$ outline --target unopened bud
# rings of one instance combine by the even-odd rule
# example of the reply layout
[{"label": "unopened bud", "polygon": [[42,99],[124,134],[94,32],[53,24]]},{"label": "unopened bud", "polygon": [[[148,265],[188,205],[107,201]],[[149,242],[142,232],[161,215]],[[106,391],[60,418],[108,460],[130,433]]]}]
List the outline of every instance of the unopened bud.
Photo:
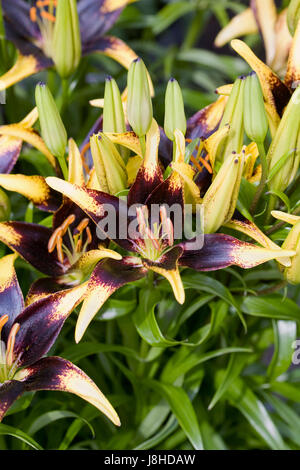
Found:
[{"label": "unopened bud", "polygon": [[11,211],[11,206],[10,201],[8,197],[5,192],[1,189],[0,190],[0,222],[9,220]]},{"label": "unopened bud", "polygon": [[35,95],[36,103],[38,110],[42,136],[48,148],[52,153],[54,155],[58,157],[63,157],[65,153],[65,149],[67,144],[67,134],[54,99],[49,89],[46,84],[41,82],[36,86]]},{"label": "unopened bud", "polygon": [[149,81],[146,67],[141,58],[137,58],[132,63],[129,69],[128,76],[128,86],[127,109],[128,120],[133,130],[139,137],[143,137],[148,131],[151,125],[153,117],[153,113]]},{"label": "unopened bud", "polygon": [[164,127],[165,133],[169,139],[173,141],[175,138],[174,132],[178,129],[185,135],[187,126],[183,99],[181,89],[177,81],[173,78],[171,78],[168,83],[165,98],[165,114]]},{"label": "unopened bud", "polygon": [[104,191],[114,195],[127,188],[127,174],[124,162],[116,147],[110,140],[108,137],[101,133],[100,134],[92,136],[90,140],[91,147],[91,151],[95,167],[97,178],[101,188]]},{"label": "unopened bud", "polygon": [[292,96],[285,110],[277,130],[270,147],[267,157],[269,164],[269,189],[277,191],[284,191],[293,180],[298,171],[300,160],[300,85]]},{"label": "unopened bud", "polygon": [[298,23],[300,19],[300,0],[291,0],[288,8],[287,15],[287,21],[289,30],[292,36],[294,36]]},{"label": "unopened bud", "polygon": [[126,132],[125,118],[124,113],[120,92],[117,84],[115,80],[111,77],[107,77],[105,85],[104,101],[103,118],[103,132],[116,133],[122,133]]},{"label": "unopened bud", "polygon": [[81,43],[80,28],[76,0],[59,0],[57,5],[52,48],[52,58],[55,64],[57,70],[61,77],[65,78],[71,75],[76,69],[79,64],[81,57]]},{"label": "unopened bud", "polygon": [[254,71],[246,77],[244,91],[244,111],[243,115],[244,121],[244,128],[247,135],[251,141],[263,143],[266,137],[268,130],[268,123],[262,90],[257,74]]},{"label": "unopened bud", "polygon": [[202,202],[204,207],[204,233],[214,233],[223,225],[231,219],[236,207],[240,187],[244,164],[244,152],[237,154],[233,153],[226,158],[214,180],[205,195]]}]

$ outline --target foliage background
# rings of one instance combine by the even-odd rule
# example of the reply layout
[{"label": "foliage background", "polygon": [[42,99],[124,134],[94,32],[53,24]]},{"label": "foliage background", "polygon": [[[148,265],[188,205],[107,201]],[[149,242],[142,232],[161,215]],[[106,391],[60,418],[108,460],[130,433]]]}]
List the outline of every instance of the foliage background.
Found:
[{"label": "foliage background", "polygon": [[[300,392],[299,388],[300,368],[290,367],[291,347],[299,320],[299,288],[291,288],[278,294],[254,295],[282,279],[274,262],[262,268],[244,272],[238,269],[228,269],[212,274],[184,272],[183,279],[188,292],[186,303],[181,307],[169,296],[168,285],[162,282],[157,289],[147,289],[145,285],[139,298],[139,283],[126,287],[104,305],[80,345],[74,343],[75,313],[69,318],[52,352],[72,360],[90,375],[118,409],[123,426],[118,430],[95,409],[72,395],[43,392],[26,395],[15,404],[0,428],[0,449],[42,448],[47,449],[197,449],[203,444],[205,449],[299,449],[300,422],[299,415]],[[188,117],[215,99],[214,91],[217,86],[231,82],[239,75],[248,71],[248,66],[227,47],[219,51],[214,48],[213,41],[219,29],[226,24],[231,16],[243,9],[248,1],[204,0],[141,0],[126,8],[111,32],[124,40],[146,61],[156,88],[154,107],[158,122],[163,123],[163,98],[167,80],[173,75],[182,85]],[[70,86],[70,92],[63,110],[63,119],[69,134],[80,144],[99,115],[99,110],[89,106],[88,101],[103,96],[105,75],[113,75],[122,89],[125,85],[127,73],[111,60],[96,54],[83,60]],[[16,122],[34,107],[34,85],[42,79],[47,82],[59,102],[62,92],[59,79],[53,70],[25,80],[7,91],[7,104],[1,107],[1,122]],[[50,170],[32,149],[25,147],[14,171],[20,173],[48,175]],[[38,222],[43,216],[21,196],[11,193],[12,219]],[[38,274],[29,265],[18,259],[17,272],[24,293]],[[258,35],[245,39],[263,59],[263,49]],[[9,61],[0,63],[5,71],[13,61],[15,52],[11,45]],[[176,343],[175,339],[195,344],[190,346]],[[8,250],[1,244],[1,256]],[[245,317],[247,333],[241,321]]]}]

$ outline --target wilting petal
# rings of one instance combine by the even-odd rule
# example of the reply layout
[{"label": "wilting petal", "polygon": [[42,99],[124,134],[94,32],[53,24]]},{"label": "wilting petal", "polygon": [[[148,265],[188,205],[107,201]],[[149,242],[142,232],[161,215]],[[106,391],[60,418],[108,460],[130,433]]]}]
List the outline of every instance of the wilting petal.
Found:
[{"label": "wilting petal", "polygon": [[144,160],[139,170],[135,181],[130,190],[128,197],[128,205],[130,206],[137,203],[144,204],[152,191],[163,181],[163,176],[158,161],[158,153],[160,138],[160,133],[159,128],[155,120],[153,119],[151,127],[146,136],[146,150]]},{"label": "wilting petal", "polygon": [[1,335],[2,339],[6,340],[11,327],[15,319],[23,310],[24,306],[24,302],[22,293],[17,279],[14,267],[14,262],[18,255],[13,254],[11,255],[7,255],[0,259],[0,317],[4,315],[8,315],[8,321],[4,326]]},{"label": "wilting petal", "polygon": [[[234,220],[229,221],[225,226],[234,230],[236,230],[247,235],[256,241],[265,248],[269,248],[273,250],[277,250],[281,251],[281,248],[277,245],[268,237],[252,222],[246,219],[242,220],[232,219]],[[291,262],[290,258],[279,258],[277,261],[285,266],[290,266]]]},{"label": "wilting petal", "polygon": [[289,56],[286,75],[285,78],[285,84],[289,87],[295,89],[299,85],[300,75],[300,22],[299,22],[293,38],[292,45]]},{"label": "wilting petal", "polygon": [[115,410],[93,381],[80,369],[69,361],[59,357],[48,357],[40,360],[34,364],[19,372],[18,376],[22,381],[21,383],[27,391],[52,390],[69,392],[79,396],[99,409],[103,413],[116,425],[120,426],[120,420]]},{"label": "wilting petal", "polygon": [[12,404],[24,393],[25,389],[25,385],[21,382],[15,380],[11,380],[4,383],[0,385],[0,422],[1,422],[5,414]]},{"label": "wilting petal", "polygon": [[21,222],[6,222],[4,223],[0,223],[0,240],[5,244],[15,251],[28,262],[37,269],[45,274],[52,276],[58,276],[64,273],[64,266],[59,262],[55,252],[49,253],[48,250],[48,242],[52,234],[50,229],[40,225]]},{"label": "wilting petal", "polygon": [[259,77],[265,100],[272,108],[275,120],[277,113],[280,117],[289,100],[291,95],[289,90],[272,70],[265,64],[261,60],[257,58],[250,48],[243,41],[237,40],[233,40],[231,43],[232,48],[249,64]]},{"label": "wilting petal", "polygon": [[219,32],[216,38],[214,43],[216,47],[221,47],[232,40],[232,39],[251,34],[257,33],[258,27],[253,13],[250,7],[241,13],[233,17],[231,21]]},{"label": "wilting petal", "polygon": [[18,366],[25,366],[33,363],[47,353],[54,343],[66,319],[74,309],[81,301],[86,291],[86,283],[77,287],[52,294],[37,301],[31,304],[16,318],[15,322],[21,326],[16,336],[16,340],[14,350],[14,356],[18,361]]},{"label": "wilting petal", "polygon": [[67,288],[67,286],[63,287],[62,285],[57,283],[54,279],[47,277],[36,280],[31,286],[25,300],[26,306],[27,306],[49,295],[60,291],[64,288]]},{"label": "wilting petal", "polygon": [[[52,167],[56,169],[57,165],[55,157],[51,153],[46,146],[42,138],[32,129],[27,129],[19,123],[20,124],[12,124],[8,125],[0,126],[0,134],[3,135],[13,137],[21,140],[26,142],[34,147],[42,153],[47,159],[52,166]],[[1,77],[0,79],[0,85],[1,83]]]},{"label": "wilting petal", "polygon": [[236,265],[245,269],[254,267],[270,260],[279,258],[293,256],[295,252],[283,250],[279,253],[275,250],[258,247],[249,243],[243,242],[231,236],[222,234],[211,234],[205,235],[203,248],[197,250],[193,249],[191,245],[196,241],[192,240],[179,245],[185,250],[179,261],[180,265],[189,267],[196,270],[203,271],[211,271],[225,268],[231,265]]},{"label": "wilting petal", "polygon": [[83,164],[80,152],[77,145],[75,141],[71,138],[69,141],[69,158],[68,162],[69,166],[69,170],[68,181],[73,184],[77,184],[79,186],[83,186],[85,183]]},{"label": "wilting petal", "polygon": [[7,190],[17,192],[32,201],[39,209],[44,211],[53,212],[57,210],[61,204],[62,199],[60,195],[49,187],[46,182],[44,177],[38,175],[30,176],[18,174],[0,174],[0,185]]},{"label": "wilting petal", "polygon": [[170,284],[172,288],[175,297],[179,304],[183,304],[185,300],[185,294],[178,266],[178,260],[183,252],[182,248],[180,246],[176,246],[164,255],[156,262],[152,262],[149,260],[143,260],[143,264],[149,269],[162,276],[166,278]]},{"label": "wilting petal", "polygon": [[80,341],[90,323],[101,307],[110,296],[118,289],[128,283],[139,280],[146,275],[147,271],[142,265],[140,260],[138,258],[128,257],[121,260],[122,261],[107,260],[97,265],[88,283],[87,291],[85,297],[77,322],[75,334],[75,339],[77,343]]},{"label": "wilting petal", "polygon": [[104,205],[110,206],[114,211],[116,218],[116,237],[112,236],[111,239],[116,242],[122,247],[130,251],[135,251],[134,245],[131,241],[120,235],[120,233],[125,227],[126,235],[128,234],[126,228],[129,224],[129,219],[127,211],[127,206],[125,202],[116,197],[100,191],[92,190],[74,185],[57,178],[49,177],[46,180],[50,187],[62,193],[76,204],[98,225],[106,216],[106,211],[103,206]]},{"label": "wilting petal", "polygon": [[277,9],[274,0],[251,0],[251,7],[264,41],[266,52],[266,60],[267,64],[271,65],[275,57],[276,49],[276,36],[275,27],[277,19]]},{"label": "wilting petal", "polygon": [[99,52],[113,59],[118,62],[123,66],[128,69],[132,61],[136,59],[137,57],[136,53],[124,42],[120,39],[112,36],[105,36],[96,40],[92,40],[88,43],[83,45],[83,54],[89,54],[95,52]]}]

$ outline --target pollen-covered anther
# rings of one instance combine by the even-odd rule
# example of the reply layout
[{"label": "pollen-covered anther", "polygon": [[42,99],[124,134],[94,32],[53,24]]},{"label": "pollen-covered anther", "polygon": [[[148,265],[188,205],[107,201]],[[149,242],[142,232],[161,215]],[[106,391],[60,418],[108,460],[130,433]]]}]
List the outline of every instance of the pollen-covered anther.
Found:
[{"label": "pollen-covered anther", "polygon": [[11,367],[13,365],[14,357],[14,348],[16,336],[20,328],[20,324],[16,323],[12,326],[12,327],[10,331],[7,343],[6,358],[6,362],[7,366]]},{"label": "pollen-covered anther", "polygon": [[86,228],[89,224],[90,219],[86,218],[82,220],[74,230],[74,235],[81,234]]},{"label": "pollen-covered anther", "polygon": [[62,232],[62,236],[64,236],[68,229],[70,225],[74,222],[76,218],[74,214],[72,214],[67,217],[67,218],[63,223],[61,226]]}]

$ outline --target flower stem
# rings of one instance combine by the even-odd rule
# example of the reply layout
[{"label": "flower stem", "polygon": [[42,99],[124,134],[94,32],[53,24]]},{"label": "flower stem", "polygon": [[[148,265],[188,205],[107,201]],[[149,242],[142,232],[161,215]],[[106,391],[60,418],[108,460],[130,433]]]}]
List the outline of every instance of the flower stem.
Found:
[{"label": "flower stem", "polygon": [[57,156],[57,158],[59,162],[63,175],[64,178],[67,182],[68,178],[68,169],[66,161],[65,156]]},{"label": "flower stem", "polygon": [[266,155],[264,146],[263,142],[257,142],[262,169],[262,173],[260,182],[250,208],[250,213],[253,215],[255,212],[258,203],[266,185],[268,176],[268,167]]},{"label": "flower stem", "polygon": [[140,135],[139,139],[141,147],[143,157],[145,157],[146,149],[146,142],[145,135],[141,136]]}]

